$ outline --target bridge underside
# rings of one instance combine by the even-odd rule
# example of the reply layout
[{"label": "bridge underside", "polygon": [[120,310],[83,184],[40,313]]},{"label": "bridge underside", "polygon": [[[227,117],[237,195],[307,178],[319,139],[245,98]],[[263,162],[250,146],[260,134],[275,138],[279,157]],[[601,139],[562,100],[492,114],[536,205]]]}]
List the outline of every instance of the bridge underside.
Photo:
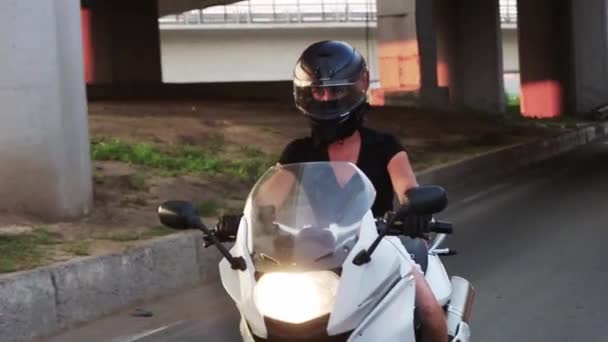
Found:
[{"label": "bridge underside", "polygon": [[[382,87],[375,98],[387,103],[415,105],[448,109],[453,108],[469,108],[483,111],[500,112],[505,110],[501,28],[498,0],[377,0],[380,83]],[[550,117],[566,113],[585,113],[608,102],[608,76],[606,3],[602,0],[589,0],[583,5],[573,0],[525,0],[518,4],[519,55],[522,92],[522,113],[527,116]],[[86,76],[90,87],[103,87],[103,91],[89,91],[100,96],[111,94],[112,86],[143,89],[158,89],[162,84],[158,16],[181,12],[192,9],[236,2],[232,0],[89,0],[83,2],[83,31],[85,44]]]}]

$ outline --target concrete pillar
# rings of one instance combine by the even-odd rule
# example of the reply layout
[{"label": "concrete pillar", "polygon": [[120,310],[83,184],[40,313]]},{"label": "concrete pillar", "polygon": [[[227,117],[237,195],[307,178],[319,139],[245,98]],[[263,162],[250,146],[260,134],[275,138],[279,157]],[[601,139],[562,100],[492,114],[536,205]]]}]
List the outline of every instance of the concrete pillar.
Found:
[{"label": "concrete pillar", "polygon": [[502,46],[501,27],[498,0],[457,0],[458,9],[454,12],[457,17],[456,37],[455,68],[455,75],[452,90],[454,103],[458,106],[492,112],[503,112],[505,108],[505,100],[503,78]]},{"label": "concrete pillar", "polygon": [[428,107],[443,108],[450,104],[485,111],[504,111],[505,102],[502,69],[502,52],[498,0],[383,0],[377,2],[378,10],[378,36],[381,85],[385,92],[386,103],[390,103],[391,95],[402,98],[406,96],[407,103]]},{"label": "concrete pillar", "polygon": [[564,111],[567,76],[566,70],[569,68],[567,54],[570,49],[568,39],[565,39],[569,24],[565,10],[566,1],[560,0],[526,0],[518,2],[518,32],[520,76],[521,82],[521,111],[524,116],[533,117],[554,117],[560,115]]},{"label": "concrete pillar", "polygon": [[458,35],[457,26],[458,28],[458,2],[454,0],[433,0],[434,12],[433,19],[435,24],[437,57],[437,83],[440,92],[444,93],[447,98],[449,98],[449,103],[455,103],[454,90],[457,84],[456,69],[456,56],[458,47],[457,43]]},{"label": "concrete pillar", "polygon": [[83,8],[87,9],[90,17],[91,56],[89,60],[93,65],[88,67],[93,70],[90,83],[97,84],[123,84],[162,83],[162,73],[160,47],[160,38],[158,22],[158,5],[156,0],[88,0],[82,2]]},{"label": "concrete pillar", "polygon": [[419,54],[417,41],[415,13],[415,1],[411,0],[404,1],[386,0],[377,1],[377,15],[379,74],[382,88],[387,90],[420,91],[421,78],[418,60]]},{"label": "concrete pillar", "polygon": [[570,54],[572,59],[572,69],[569,77],[571,84],[569,102],[574,113],[587,113],[594,108],[608,103],[608,17],[608,6],[605,0],[590,0],[582,1],[570,0],[569,12],[571,16],[570,34],[571,46]]},{"label": "concrete pillar", "polygon": [[432,1],[416,0],[383,0],[377,2],[378,23],[377,36],[378,43],[379,73],[380,82],[389,103],[391,96],[399,98],[412,104],[421,105],[429,107],[437,105],[437,69],[436,42],[433,24],[433,8]]},{"label": "concrete pillar", "polygon": [[86,83],[91,83],[93,80],[94,71],[93,68],[94,64],[92,39],[91,14],[89,8],[81,8],[81,27],[83,43],[83,47],[85,72],[85,79]]},{"label": "concrete pillar", "polygon": [[2,106],[2,123],[0,127],[0,170],[0,210],[38,215],[52,219],[79,216],[90,211],[92,203],[92,184],[86,104],[84,82],[80,10],[77,2],[69,0],[42,1],[38,0],[5,0],[0,2],[0,102]]}]

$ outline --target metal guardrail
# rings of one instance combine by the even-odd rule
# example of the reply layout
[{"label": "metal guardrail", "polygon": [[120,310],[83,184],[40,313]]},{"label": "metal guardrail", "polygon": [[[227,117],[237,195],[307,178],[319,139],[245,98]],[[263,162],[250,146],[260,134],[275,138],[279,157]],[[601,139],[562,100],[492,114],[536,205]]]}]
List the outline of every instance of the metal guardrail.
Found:
[{"label": "metal guardrail", "polygon": [[[197,9],[175,15],[170,15],[159,18],[159,24],[188,25],[221,24],[246,24],[251,23],[260,24],[267,23],[271,24],[284,23],[355,23],[376,22],[377,18],[376,8],[376,0],[292,0],[288,1],[282,0],[250,0],[222,6],[216,6],[203,9]],[[502,24],[517,24],[517,0],[500,0],[500,18]]]}]

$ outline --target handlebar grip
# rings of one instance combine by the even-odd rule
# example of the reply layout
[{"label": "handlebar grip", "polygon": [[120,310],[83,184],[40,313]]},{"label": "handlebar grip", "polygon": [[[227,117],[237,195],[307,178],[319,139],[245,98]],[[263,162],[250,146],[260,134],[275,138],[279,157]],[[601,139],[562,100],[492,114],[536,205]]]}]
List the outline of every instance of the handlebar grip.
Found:
[{"label": "handlebar grip", "polygon": [[431,232],[442,234],[452,234],[453,232],[453,226],[452,224],[447,222],[435,221],[430,224],[429,228]]}]

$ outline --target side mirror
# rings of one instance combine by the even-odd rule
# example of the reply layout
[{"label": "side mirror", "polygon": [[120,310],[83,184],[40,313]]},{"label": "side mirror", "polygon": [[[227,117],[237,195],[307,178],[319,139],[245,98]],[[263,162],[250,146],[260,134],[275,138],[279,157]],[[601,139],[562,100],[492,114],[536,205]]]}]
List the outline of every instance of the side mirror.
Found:
[{"label": "side mirror", "polygon": [[200,219],[194,206],[190,202],[184,201],[173,200],[171,201],[167,201],[161,204],[158,209],[158,213],[159,219],[163,225],[175,229],[180,230],[198,228],[197,223],[200,223]]},{"label": "side mirror", "polygon": [[204,238],[208,238],[210,242],[216,246],[220,252],[227,260],[231,264],[231,268],[235,270],[246,270],[246,263],[244,257],[234,257],[226,247],[222,245],[215,233],[209,230],[202,222],[195,208],[192,203],[185,201],[171,200],[173,201],[167,201],[161,204],[158,209],[158,215],[162,224],[171,228],[180,230],[193,228],[201,230],[204,234]]},{"label": "side mirror", "polygon": [[446,192],[442,187],[438,186],[429,185],[427,186],[421,186],[409,189],[406,194],[408,201],[409,212],[416,215],[431,215],[443,211],[447,206],[448,201]]}]

